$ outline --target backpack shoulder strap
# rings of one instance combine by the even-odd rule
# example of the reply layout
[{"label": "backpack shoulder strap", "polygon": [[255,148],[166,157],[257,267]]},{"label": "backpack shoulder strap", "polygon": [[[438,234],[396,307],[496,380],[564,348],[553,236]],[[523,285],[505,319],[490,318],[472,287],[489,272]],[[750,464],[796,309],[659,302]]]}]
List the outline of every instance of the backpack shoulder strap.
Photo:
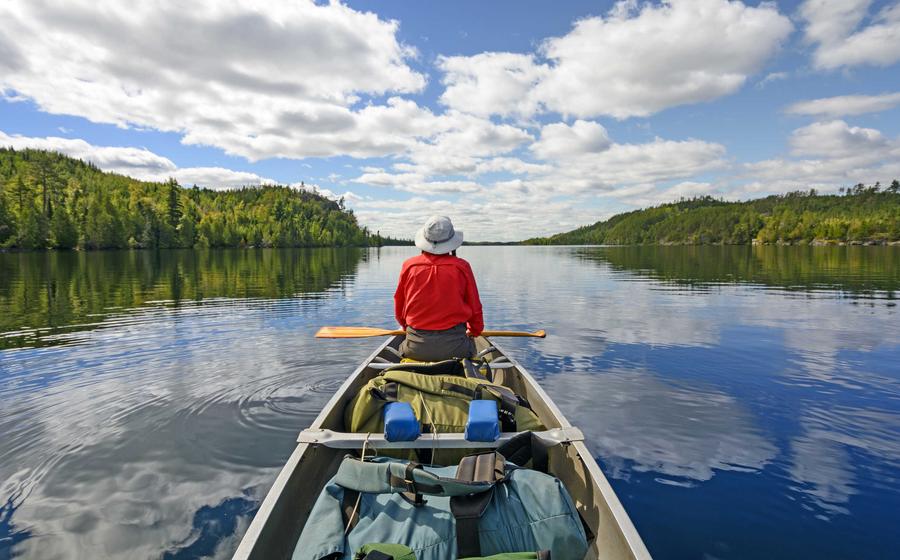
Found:
[{"label": "backpack shoulder strap", "polygon": [[450,498],[450,508],[455,520],[457,554],[459,558],[480,556],[481,552],[478,526],[481,517],[493,498],[493,488],[495,484],[505,478],[505,459],[497,451],[465,456],[461,461],[456,473],[456,479],[477,482],[491,482],[491,491],[474,494],[454,496]]},{"label": "backpack shoulder strap", "polygon": [[522,432],[497,448],[497,452],[501,454],[511,462],[520,467],[525,467],[530,461],[532,469],[546,474],[549,470],[549,449],[554,445],[543,441],[532,432]]},{"label": "backpack shoulder strap", "polygon": [[[335,483],[343,488],[372,494],[400,493],[421,494],[437,496],[455,496],[486,492],[502,477],[492,476],[493,480],[486,480],[486,466],[479,467],[480,479],[465,479],[441,477],[425,470],[420,463],[399,461],[364,461],[348,455],[342,462],[334,479]],[[504,473],[505,463],[500,455],[499,466],[500,472]]]}]

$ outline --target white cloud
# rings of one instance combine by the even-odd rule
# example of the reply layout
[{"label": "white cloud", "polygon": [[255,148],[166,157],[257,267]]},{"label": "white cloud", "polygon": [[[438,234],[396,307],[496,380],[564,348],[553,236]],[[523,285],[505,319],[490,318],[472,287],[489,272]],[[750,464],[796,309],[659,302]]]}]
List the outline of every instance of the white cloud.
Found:
[{"label": "white cloud", "polygon": [[618,118],[645,116],[676,105],[706,101],[733,93],[770,58],[792,30],[792,25],[773,5],[764,3],[757,7],[721,0],[671,0],[658,5],[645,2],[637,13],[630,9],[613,12],[608,18],[597,17],[580,20],[566,37],[547,40],[542,51],[555,64],[551,75],[539,85],[537,94],[551,110],[579,116],[609,115]]},{"label": "white cloud", "polygon": [[603,126],[595,122],[589,121],[577,120],[570,126],[564,123],[555,123],[544,126],[541,132],[540,140],[531,145],[530,149],[541,159],[564,159],[578,157],[587,153],[594,153],[601,152],[609,148],[611,144],[607,131]]},{"label": "white cloud", "polygon": [[669,0],[662,3],[619,2],[606,17],[592,17],[579,20],[567,35],[546,40],[539,50],[547,64],[537,62],[533,55],[505,53],[484,53],[471,57],[455,57],[441,61],[448,89],[442,100],[456,109],[482,115],[530,115],[542,107],[563,114],[586,118],[606,115],[621,119],[633,116],[646,116],[673,106],[707,101],[736,92],[774,53],[792,30],[791,22],[767,2],[755,7],[725,0]]},{"label": "white cloud", "polygon": [[481,118],[451,110],[444,114],[433,118],[429,123],[429,131],[430,137],[409,147],[405,155],[409,162],[400,162],[394,165],[394,169],[406,173],[416,173],[424,175],[470,175],[476,172],[479,165],[490,158],[508,153],[526,142],[533,140],[532,136],[525,130],[508,124],[496,124],[487,119]]},{"label": "white cloud", "polygon": [[58,137],[49,137],[41,138],[10,135],[0,131],[0,145],[12,147],[19,150],[27,148],[60,152],[69,156],[91,162],[105,170],[140,178],[141,174],[145,175],[149,174],[154,175],[169,173],[176,169],[176,165],[169,159],[158,155],[144,148],[124,147],[100,147],[92,145],[83,140]]},{"label": "white cloud", "polygon": [[[538,164],[511,157],[484,158],[469,172],[470,180],[447,180],[424,164],[396,164],[393,171],[370,167],[352,182],[414,193],[415,198],[403,200],[369,200],[352,204],[357,216],[371,228],[394,236],[409,237],[410,224],[419,222],[430,214],[439,213],[463,217],[469,240],[517,240],[565,230],[593,222],[608,213],[608,204],[621,205],[655,204],[697,194],[716,194],[713,184],[684,181],[701,173],[721,169],[724,165],[725,146],[696,140],[675,141],[658,139],[642,144],[616,144],[610,142],[604,129],[595,123],[582,122],[572,125],[546,126],[539,142],[545,142],[539,150],[563,152],[566,157]],[[496,171],[518,174],[520,178],[491,181],[481,175]],[[656,185],[678,181],[675,185],[660,188]],[[447,197],[437,200],[425,197],[434,195]]]},{"label": "white cloud", "polygon": [[847,36],[857,27],[864,17],[873,0],[808,0],[799,7],[798,14],[808,23],[804,31],[806,40],[812,42],[823,42]]},{"label": "white cloud", "polygon": [[528,116],[538,111],[538,103],[532,92],[533,87],[547,74],[548,68],[544,65],[536,64],[532,55],[509,53],[487,52],[472,56],[439,57],[437,66],[446,74],[442,80],[446,88],[440,99],[442,103],[457,110],[481,116],[488,116],[492,114]]},{"label": "white cloud", "polygon": [[876,155],[882,153],[883,149],[889,145],[888,141],[879,130],[856,127],[850,127],[845,121],[838,120],[827,122],[817,122],[794,131],[790,139],[793,154],[837,158],[871,154]]},{"label": "white cloud", "polygon": [[888,110],[900,104],[900,92],[896,93],[887,93],[879,95],[850,95],[816,99],[798,102],[788,107],[785,111],[792,114],[809,115],[819,115],[831,117],[851,116]]},{"label": "white cloud", "polygon": [[900,139],[887,137],[878,130],[851,126],[840,120],[819,122],[794,130],[789,141],[794,158],[782,157],[745,164],[740,175],[749,182],[736,190],[734,194],[760,194],[812,188],[835,191],[841,186],[847,186],[862,182],[868,184],[879,181],[885,184],[900,176]]},{"label": "white cloud", "polygon": [[[725,147],[719,144],[695,140],[674,141],[657,138],[651,142],[640,144],[618,144],[610,142],[603,127],[595,123],[581,122],[571,126],[560,123],[544,127],[541,139],[531,146],[537,154],[554,159],[544,164],[531,163],[514,157],[486,158],[463,157],[459,160],[437,148],[430,154],[437,158],[431,161],[422,154],[417,155],[415,164],[400,163],[394,165],[395,172],[374,168],[356,178],[353,182],[423,194],[430,193],[473,192],[505,186],[507,191],[514,186],[516,192],[540,193],[544,196],[583,194],[606,195],[626,186],[683,179],[725,167]],[[526,176],[517,182],[503,181],[489,185],[475,182],[479,175],[493,171],[504,171]],[[452,173],[470,176],[474,181],[444,181],[439,176]],[[461,164],[453,168],[450,162]]]},{"label": "white cloud", "polygon": [[719,144],[696,140],[675,141],[656,138],[651,142],[640,144],[613,144],[603,152],[587,154],[559,165],[555,174],[554,182],[566,177],[571,189],[581,190],[580,185],[587,187],[600,187],[606,190],[613,190],[618,186],[669,181],[693,176],[705,172],[723,168],[726,163],[723,159],[726,152],[725,147]]},{"label": "white cloud", "polygon": [[575,227],[596,221],[598,213],[596,207],[576,198],[557,200],[538,193],[531,193],[499,188],[492,185],[473,196],[457,197],[447,194],[443,197],[429,197],[417,195],[407,199],[379,199],[354,202],[352,206],[357,217],[372,230],[380,230],[382,234],[398,237],[411,238],[417,228],[431,215],[438,214],[451,216],[455,226],[464,231],[467,240],[513,241]]},{"label": "white cloud", "polygon": [[627,199],[627,204],[644,207],[672,202],[684,198],[691,198],[701,196],[718,196],[723,194],[721,188],[716,184],[705,182],[684,181],[667,188],[658,189],[654,184],[639,184],[630,188],[618,189],[609,194],[618,198]]},{"label": "white cloud", "polygon": [[247,185],[272,184],[274,181],[250,172],[238,171],[217,167],[194,167],[180,168],[169,159],[144,148],[99,146],[92,145],[84,140],[56,137],[41,138],[9,135],[0,130],[0,146],[10,146],[16,149],[35,149],[56,151],[72,157],[93,163],[104,170],[129,176],[137,179],[149,181],[163,181],[173,176],[182,185],[195,185],[213,188],[230,188]]},{"label": "white cloud", "polygon": [[[186,186],[195,185],[218,189],[236,188],[243,186],[252,186],[264,184],[276,184],[274,180],[261,177],[255,173],[239,171],[218,167],[190,167],[177,169],[170,174],[182,185]],[[162,176],[146,178],[149,180],[164,180]]]},{"label": "white cloud", "polygon": [[868,16],[872,0],[808,0],[799,8],[799,16],[806,21],[805,40],[817,46],[813,54],[813,63],[817,68],[832,69],[845,66],[864,65],[888,66],[900,60],[900,4],[890,5],[873,15],[867,26],[859,27]]},{"label": "white cloud", "polygon": [[314,193],[336,201],[343,197],[345,203],[352,203],[367,200],[366,198],[351,191],[347,191],[340,193],[322,187],[316,184],[311,184],[303,182],[296,183],[291,183],[289,186],[295,189]]},{"label": "white cloud", "polygon": [[353,180],[352,182],[374,186],[389,187],[398,190],[421,194],[472,193],[481,190],[481,186],[477,183],[470,181],[429,180],[427,176],[419,173],[398,173],[378,172],[376,173],[365,173]]},{"label": "white cloud", "polygon": [[761,80],[757,83],[756,87],[760,89],[764,88],[769,84],[777,81],[781,81],[786,80],[789,76],[789,72],[774,72],[768,74]]},{"label": "white cloud", "polygon": [[16,0],[0,4],[0,59],[4,59],[0,87],[7,97],[32,99],[45,112],[83,116],[96,122],[143,126],[183,133],[185,142],[215,146],[250,158],[345,154],[365,156],[392,153],[411,143],[406,125],[395,135],[388,133],[396,122],[415,124],[409,105],[398,103],[352,110],[362,95],[420,92],[426,79],[405,63],[415,52],[397,40],[398,23],[336,3],[321,5],[305,0],[274,4],[261,11],[251,0],[199,1],[186,10],[181,2],[169,1],[134,4],[108,3],[98,10],[97,2],[88,0],[38,3]]},{"label": "white cloud", "polygon": [[[351,182],[413,193],[416,198],[387,201],[369,200],[351,204],[360,219],[371,228],[396,236],[409,236],[409,224],[435,213],[469,216],[491,215],[490,221],[476,220],[468,228],[469,240],[515,240],[569,229],[594,221],[608,213],[609,203],[615,206],[655,204],[697,194],[716,194],[713,184],[688,181],[699,174],[720,170],[726,166],[724,145],[693,139],[678,141],[657,138],[650,142],[638,144],[619,144],[611,141],[604,127],[594,122],[578,120],[572,124],[554,123],[542,128],[539,140],[531,144],[529,151],[547,160],[537,163],[506,153],[528,136],[517,128],[492,128],[458,135],[456,131],[437,135],[435,143],[422,145],[410,152],[409,161],[394,163],[390,169],[368,166]],[[490,173],[506,173],[516,178],[492,178]],[[508,144],[496,141],[498,136],[508,135]],[[426,197],[438,195],[445,198],[434,200]]]}]

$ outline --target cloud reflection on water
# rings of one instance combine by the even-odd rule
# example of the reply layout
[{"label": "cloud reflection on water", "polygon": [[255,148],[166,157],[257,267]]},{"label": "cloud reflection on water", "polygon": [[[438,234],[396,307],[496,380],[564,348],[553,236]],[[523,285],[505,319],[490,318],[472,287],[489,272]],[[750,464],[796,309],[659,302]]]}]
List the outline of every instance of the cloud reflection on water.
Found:
[{"label": "cloud reflection on water", "polygon": [[[541,381],[572,421],[581,427],[627,506],[634,505],[638,526],[669,527],[679,542],[667,542],[666,530],[644,535],[653,551],[690,549],[697,557],[712,549],[696,526],[714,528],[717,542],[737,543],[749,524],[769,534],[783,530],[835,545],[842,531],[869,538],[871,552],[890,538],[872,539],[881,519],[878,512],[900,502],[900,345],[900,322],[887,290],[897,281],[893,265],[881,264],[857,278],[841,279],[854,270],[784,272],[785,259],[754,250],[766,273],[762,281],[743,251],[686,256],[677,250],[585,259],[583,248],[463,248],[479,279],[489,327],[547,328],[548,339],[502,341]],[[370,351],[377,341],[314,341],[310,335],[323,323],[391,325],[391,297],[401,261],[415,251],[409,247],[370,251],[360,263],[323,254],[307,262],[302,254],[218,253],[201,258],[175,255],[162,278],[194,273],[204,287],[198,303],[166,297],[116,297],[85,293],[61,305],[73,322],[84,323],[81,307],[68,305],[81,298],[89,311],[116,300],[137,301],[137,307],[108,310],[92,326],[39,334],[48,347],[0,351],[0,490],[5,497],[21,492],[17,511],[6,522],[25,538],[14,549],[25,558],[174,557],[205,553],[228,557],[245,526],[243,516],[230,534],[207,528],[216,515],[241,515],[263,494],[293,446],[295,433],[310,422],[350,370]],[[129,257],[114,273],[126,285],[141,286],[128,272],[137,267],[149,293],[170,293],[145,258]],[[65,272],[69,288],[103,285],[79,280],[97,277],[116,258],[111,253],[100,259],[76,259]],[[664,489],[679,491],[679,504],[694,511],[693,522],[655,518]],[[714,506],[726,486],[740,499],[739,529],[726,526]],[[21,293],[37,296],[52,274],[23,271],[39,281]],[[292,298],[297,286],[319,290]],[[743,265],[732,282],[722,275]],[[714,266],[715,272],[690,272],[698,266]],[[290,281],[278,283],[280,269]]]},{"label": "cloud reflection on water", "polygon": [[[6,387],[2,397],[9,402],[0,424],[17,436],[15,445],[0,455],[0,470],[8,474],[0,484],[2,495],[22,494],[16,517],[33,533],[16,548],[27,558],[156,557],[163,543],[191,548],[194,517],[206,508],[225,503],[244,493],[252,504],[260,500],[293,447],[295,433],[312,420],[345,374],[345,351],[335,354],[336,347],[309,360],[309,342],[295,329],[308,330],[306,316],[317,313],[322,304],[292,298],[287,300],[228,300],[169,308],[146,308],[124,328],[110,325],[80,333],[78,345],[18,352],[13,359],[0,358],[0,367],[18,382]],[[236,544],[232,535],[223,535],[226,553]]]},{"label": "cloud reflection on water", "polygon": [[749,412],[733,397],[709,387],[686,387],[668,382],[645,370],[617,369],[600,373],[562,373],[546,377],[543,383],[563,412],[583,430],[593,452],[604,461],[608,476],[627,478],[631,469],[640,472],[652,471],[670,478],[709,481],[717,470],[752,471],[762,469],[777,453],[777,447],[767,439]]},{"label": "cloud reflection on water", "polygon": [[849,514],[848,503],[851,497],[859,491],[859,465],[853,455],[862,453],[877,458],[877,462],[865,466],[878,474],[876,488],[866,489],[872,491],[896,489],[896,469],[900,469],[900,411],[843,407],[832,408],[810,407],[799,420],[803,433],[793,439],[790,446],[790,478],[798,484],[793,488],[807,497],[812,505],[820,509],[824,518],[834,514]]}]

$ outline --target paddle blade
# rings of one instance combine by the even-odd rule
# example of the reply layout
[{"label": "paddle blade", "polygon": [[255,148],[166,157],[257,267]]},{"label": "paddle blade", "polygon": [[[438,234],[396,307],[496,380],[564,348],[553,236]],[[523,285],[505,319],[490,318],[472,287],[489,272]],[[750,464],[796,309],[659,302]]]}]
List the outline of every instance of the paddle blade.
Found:
[{"label": "paddle blade", "polygon": [[319,338],[359,338],[385,336],[404,334],[406,331],[398,330],[392,330],[369,327],[328,326],[320,328],[314,337]]}]

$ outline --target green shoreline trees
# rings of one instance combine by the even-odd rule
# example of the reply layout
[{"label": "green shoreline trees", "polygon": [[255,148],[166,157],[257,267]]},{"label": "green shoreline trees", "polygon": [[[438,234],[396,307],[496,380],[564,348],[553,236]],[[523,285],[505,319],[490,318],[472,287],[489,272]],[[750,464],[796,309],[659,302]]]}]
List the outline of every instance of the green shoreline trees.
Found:
[{"label": "green shoreline trees", "polygon": [[343,201],[333,201],[315,193],[283,186],[268,186],[221,190],[181,187],[172,179],[164,183],[145,182],[100,170],[94,165],[53,152],[0,148],[0,247],[28,250],[54,249],[75,249],[230,247],[281,247],[374,246],[399,243],[360,227],[352,211],[344,208]]},{"label": "green shoreline trees", "polygon": [[[333,201],[313,192],[282,186],[247,187],[228,190],[184,188],[171,179],[164,183],[146,182],[100,170],[94,165],[53,152],[0,148],[0,247],[25,250],[62,249],[374,246],[406,244],[410,241],[387,238],[359,226],[353,212],[344,208],[343,201]],[[837,195],[820,195],[812,189],[743,202],[728,202],[710,197],[694,198],[617,215],[607,220],[553,236],[526,240],[524,244],[731,244],[886,243],[900,240],[900,183],[895,179],[889,187],[856,185]]]},{"label": "green shoreline trees", "polygon": [[710,197],[699,197],[616,215],[604,221],[553,236],[526,240],[524,244],[607,244],[611,245],[660,244],[702,245],[709,244],[792,244],[885,243],[900,240],[900,183],[896,179],[886,189],[879,184],[869,186],[859,184],[851,188],[841,190],[841,195],[820,195],[814,190],[800,191],[743,202],[728,202]]}]

